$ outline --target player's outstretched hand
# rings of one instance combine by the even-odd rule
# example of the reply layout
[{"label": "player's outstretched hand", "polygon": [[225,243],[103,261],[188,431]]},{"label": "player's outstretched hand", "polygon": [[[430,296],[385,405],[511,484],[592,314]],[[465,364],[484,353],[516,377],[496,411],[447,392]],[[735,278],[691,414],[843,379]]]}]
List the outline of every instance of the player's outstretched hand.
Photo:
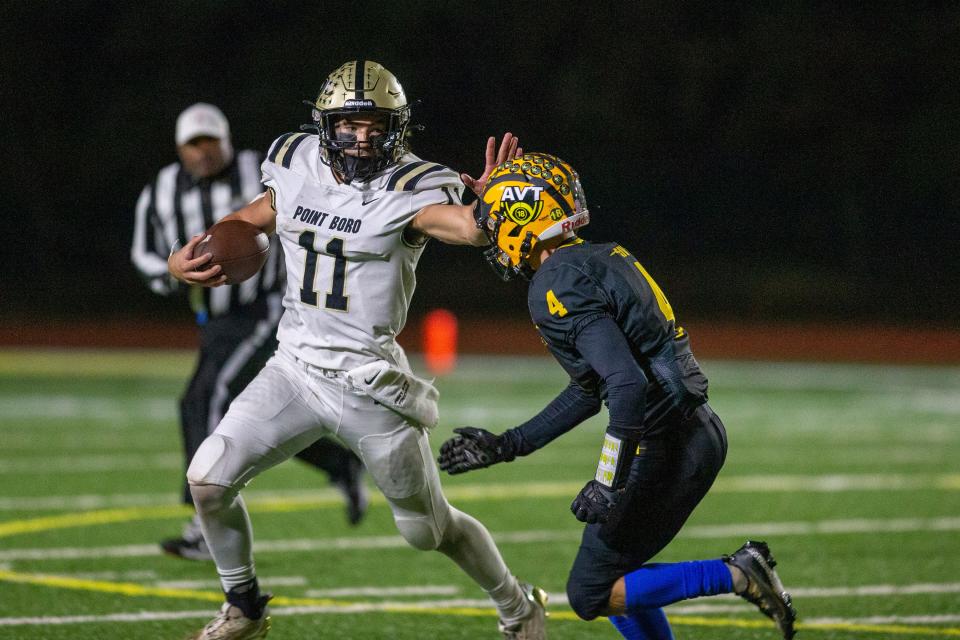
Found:
[{"label": "player's outstretched hand", "polygon": [[611,520],[616,510],[619,501],[620,493],[607,487],[596,480],[591,480],[583,488],[571,504],[571,511],[578,520],[590,524],[605,523]]},{"label": "player's outstretched hand", "polygon": [[511,461],[516,457],[505,439],[486,430],[472,427],[455,428],[453,432],[459,435],[449,439],[441,445],[438,461],[440,469],[452,474],[457,474],[490,466],[495,463]]},{"label": "player's outstretched hand", "polygon": [[168,270],[173,277],[182,282],[192,285],[198,285],[208,287],[222,286],[226,280],[226,276],[221,273],[221,268],[218,264],[208,268],[203,267],[212,258],[212,254],[206,253],[196,257],[192,256],[195,248],[204,238],[206,234],[198,234],[190,239],[182,248],[170,254],[168,258]]},{"label": "player's outstretched hand", "polygon": [[503,137],[497,153],[494,157],[494,151],[496,144],[496,140],[494,136],[489,137],[486,146],[484,171],[480,177],[475,179],[465,173],[460,174],[461,181],[479,197],[482,193],[488,177],[498,165],[509,159],[513,159],[522,155],[522,150],[519,146],[519,140],[508,131]]}]

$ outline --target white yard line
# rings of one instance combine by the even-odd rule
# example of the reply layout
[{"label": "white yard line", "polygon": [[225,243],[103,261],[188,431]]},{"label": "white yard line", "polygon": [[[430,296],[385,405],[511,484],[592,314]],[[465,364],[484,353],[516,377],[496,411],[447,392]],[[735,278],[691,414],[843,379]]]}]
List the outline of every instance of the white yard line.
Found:
[{"label": "white yard line", "polygon": [[[170,580],[152,581],[148,583],[152,586],[160,588],[195,590],[200,590],[207,589],[214,590],[221,589],[221,585],[219,581],[215,580]],[[304,576],[271,576],[262,580],[265,587],[304,587],[308,585],[308,579]],[[63,574],[72,577],[77,577],[70,574]]]},{"label": "white yard line", "polygon": [[154,581],[160,579],[155,570],[135,570],[133,571],[107,571],[91,572],[87,571],[66,573],[60,575],[68,575],[76,579],[103,581],[146,582]]},{"label": "white yard line", "polygon": [[[121,507],[145,507],[178,504],[181,495],[171,492],[156,493],[55,495],[28,497],[0,497],[0,511],[71,510],[82,510]],[[338,490],[322,487],[317,489],[280,491],[243,491],[244,498],[249,503],[275,500],[312,498],[319,499],[334,498],[342,495]]]},{"label": "white yard line", "polygon": [[940,489],[949,488],[960,489],[960,474],[825,474],[823,475],[778,475],[724,476],[718,479],[711,491],[720,492],[799,492],[828,493],[858,491]]},{"label": "white yard line", "polygon": [[0,460],[0,474],[31,475],[43,475],[51,473],[98,473],[123,470],[142,470],[175,469],[183,467],[183,455],[175,453],[163,453],[161,454],[119,454],[85,455],[53,457],[44,460],[30,457],[14,459]]},{"label": "white yard line", "polygon": [[[313,589],[306,591],[305,596],[314,598],[363,597],[426,596],[448,596],[455,595],[460,592],[460,588],[454,585],[424,585],[422,586],[368,587],[361,586],[330,589]],[[274,583],[273,579],[264,578],[264,584],[269,586]],[[550,601],[554,601],[552,593]]]},{"label": "white yard line", "polygon": [[813,598],[872,596],[910,595],[960,593],[960,583],[918,583],[905,585],[882,584],[876,585],[866,585],[855,587],[806,587],[788,589],[794,597]]},{"label": "white yard line", "polygon": [[854,618],[843,618],[827,617],[803,619],[801,624],[820,625],[842,625],[846,624],[869,625],[903,624],[910,625],[935,624],[946,624],[960,622],[960,614],[936,614],[932,615],[892,616],[877,616]]},{"label": "white yard line", "polygon": [[754,362],[715,361],[704,364],[704,369],[716,389],[738,388],[797,390],[856,391],[871,394],[902,393],[904,389],[937,393],[948,391],[960,382],[960,367],[925,367],[886,365],[861,365],[825,363]]},{"label": "white yard line", "polygon": [[34,395],[0,396],[0,420],[7,421],[17,420],[30,421],[31,429],[39,424],[51,427],[59,427],[58,421],[83,419],[111,423],[136,425],[147,421],[152,422],[175,421],[177,417],[175,398],[169,397],[154,397],[122,399],[111,396],[51,395],[40,394]]},{"label": "white yard line", "polygon": [[[14,617],[0,618],[0,626],[32,626],[114,622],[145,622],[208,618],[213,614],[212,608],[177,611],[143,611],[97,615],[69,616]],[[416,602],[368,602],[348,605],[277,607],[271,608],[271,614],[278,617],[302,615],[331,614],[352,614],[392,610],[398,607],[413,609],[491,608],[491,601],[484,599],[452,599]],[[931,624],[946,624],[960,622],[960,614],[932,614],[928,615],[894,616],[878,616],[847,618],[827,617],[803,619],[802,624],[811,626],[844,625],[873,625],[896,624],[914,625]],[[702,605],[672,606],[667,608],[668,615],[678,617],[701,614],[755,613],[753,607],[744,603],[737,606],[719,606],[707,607]],[[560,594],[551,594],[550,603],[554,605],[566,605],[566,599]]]},{"label": "white yard line", "polygon": [[[927,490],[960,490],[960,473],[954,474],[858,474],[721,476],[710,491],[725,493],[829,493],[863,491]],[[0,511],[26,511],[67,509],[77,510],[132,506],[151,506],[175,504],[179,497],[171,492],[143,494],[97,494],[0,497]],[[325,488],[307,490],[269,491],[245,491],[244,496],[248,502],[282,499],[331,498],[340,495],[333,490]],[[462,485],[445,489],[448,497],[466,496],[475,497],[503,495],[506,486],[486,483],[475,485]],[[525,496],[551,495],[567,490],[572,484],[568,482],[540,482],[528,484],[523,492]],[[126,468],[141,468],[148,456],[137,456],[120,462]],[[173,459],[153,457],[154,464],[174,465]],[[515,493],[515,485],[510,485],[511,496]],[[182,460],[177,458],[175,465],[182,465]],[[66,467],[68,463],[64,461],[57,466]],[[102,466],[105,461],[101,460],[97,462]]]},{"label": "white yard line", "polygon": [[[0,626],[25,626],[58,625],[111,622],[140,622],[202,618],[211,617],[211,610],[156,612],[140,611],[136,612],[101,615],[67,616],[19,617],[0,618]],[[275,610],[271,613],[276,615]]]},{"label": "white yard line", "polygon": [[[688,526],[680,532],[678,538],[712,539],[778,535],[876,534],[892,532],[937,531],[960,531],[960,516],[955,518],[861,519],[800,522],[766,522],[729,525],[702,525]],[[262,540],[255,543],[254,550],[258,553],[272,553],[342,551],[360,551],[378,549],[406,548],[407,544],[399,535],[301,539]],[[156,544],[95,547],[26,548],[0,550],[0,562],[29,560],[156,556],[162,553]],[[563,530],[531,530],[493,533],[499,544],[534,544],[548,542],[577,542],[582,534],[580,529]]]},{"label": "white yard line", "polygon": [[0,562],[52,559],[101,559],[113,557],[140,557],[159,556],[163,554],[158,545],[154,544],[96,547],[73,547],[21,549],[11,549],[0,551]]}]

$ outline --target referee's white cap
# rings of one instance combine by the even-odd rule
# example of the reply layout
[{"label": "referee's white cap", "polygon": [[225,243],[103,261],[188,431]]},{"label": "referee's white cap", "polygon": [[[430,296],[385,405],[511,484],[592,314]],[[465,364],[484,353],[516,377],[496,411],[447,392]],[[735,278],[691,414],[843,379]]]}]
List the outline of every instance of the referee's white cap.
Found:
[{"label": "referee's white cap", "polygon": [[226,141],[229,140],[230,132],[228,120],[220,109],[209,103],[198,102],[185,109],[177,118],[175,138],[177,145],[182,145],[199,136],[208,136]]}]

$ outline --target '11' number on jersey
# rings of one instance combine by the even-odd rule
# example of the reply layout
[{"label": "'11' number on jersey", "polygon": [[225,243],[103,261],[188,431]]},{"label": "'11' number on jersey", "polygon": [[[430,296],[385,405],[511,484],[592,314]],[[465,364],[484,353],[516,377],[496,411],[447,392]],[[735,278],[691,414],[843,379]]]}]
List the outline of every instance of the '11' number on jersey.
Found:
[{"label": "'11' number on jersey", "polygon": [[[332,310],[344,311],[348,310],[348,297],[343,295],[346,269],[346,259],[343,253],[344,240],[338,238],[333,238],[327,244],[324,252],[334,258],[334,264],[331,290],[325,297],[325,307]],[[314,246],[316,238],[315,231],[303,231],[298,238],[298,244],[306,250],[303,281],[300,290],[300,298],[303,303],[312,306],[317,306],[317,292],[313,288],[316,277],[317,264],[319,255]]]}]

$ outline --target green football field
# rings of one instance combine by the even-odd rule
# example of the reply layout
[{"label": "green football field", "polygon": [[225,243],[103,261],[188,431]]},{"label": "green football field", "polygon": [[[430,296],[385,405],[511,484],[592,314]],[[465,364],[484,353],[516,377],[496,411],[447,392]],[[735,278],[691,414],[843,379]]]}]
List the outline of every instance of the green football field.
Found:
[{"label": "green football field", "polygon": [[[885,640],[960,636],[960,368],[718,362],[703,363],[711,382],[711,403],[727,425],[731,447],[724,472],[677,539],[657,559],[664,561],[717,557],[751,538],[769,541],[800,614],[799,638]],[[175,403],[191,367],[190,353],[0,351],[0,638],[65,640],[178,639],[206,623],[222,601],[213,565],[161,556],[156,541],[177,534],[188,513],[177,502],[183,470]],[[367,517],[356,529],[347,526],[340,498],[321,477],[294,460],[263,474],[245,490],[256,533],[258,570],[263,586],[274,593],[272,639],[496,639],[496,618],[485,596],[443,556],[409,549],[395,532],[388,507],[375,495]],[[551,593],[549,635],[554,639],[619,638],[608,621],[579,622],[565,603],[564,586],[582,526],[569,514],[568,503],[595,470],[604,425],[601,415],[528,459],[444,480],[450,502],[485,522],[514,572]],[[499,430],[518,423],[543,406],[565,383],[560,369],[549,359],[463,358],[455,373],[440,378],[441,423],[432,436],[435,450],[457,425],[469,424]],[[752,606],[730,595],[682,602],[666,608],[678,639],[775,639],[779,634]]]}]

